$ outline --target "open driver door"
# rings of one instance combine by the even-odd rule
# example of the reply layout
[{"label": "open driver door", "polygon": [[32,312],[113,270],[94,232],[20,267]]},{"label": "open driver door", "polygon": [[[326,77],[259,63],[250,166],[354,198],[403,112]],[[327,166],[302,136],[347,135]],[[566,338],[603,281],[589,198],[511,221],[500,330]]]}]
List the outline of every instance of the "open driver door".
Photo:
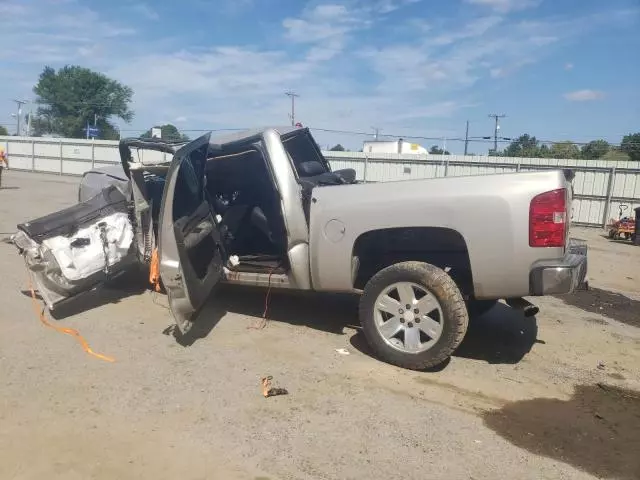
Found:
[{"label": "open driver door", "polygon": [[190,330],[197,314],[223,276],[224,255],[216,215],[207,199],[206,188],[206,162],[210,147],[210,133],[186,145],[176,152],[168,172],[160,212],[158,251],[160,264],[160,274],[168,295],[170,308],[180,332],[184,334]]}]

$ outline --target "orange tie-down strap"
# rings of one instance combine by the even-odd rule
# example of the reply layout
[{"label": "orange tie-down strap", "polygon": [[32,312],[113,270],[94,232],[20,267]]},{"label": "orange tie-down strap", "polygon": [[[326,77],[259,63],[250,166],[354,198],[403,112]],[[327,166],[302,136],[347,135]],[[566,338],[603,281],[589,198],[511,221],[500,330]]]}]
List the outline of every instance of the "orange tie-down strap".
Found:
[{"label": "orange tie-down strap", "polygon": [[50,323],[46,318],[45,311],[45,307],[41,310],[39,309],[38,302],[32,281],[31,272],[29,272],[29,287],[33,303],[34,311],[44,325],[57,331],[60,333],[66,334],[74,337],[81,345],[84,351],[88,354],[104,361],[112,363],[116,360],[109,356],[94,352],[90,347],[82,335],[76,329],[59,327]]},{"label": "orange tie-down strap", "polygon": [[160,276],[159,261],[158,250],[159,249],[155,248],[152,253],[151,262],[150,261],[149,283],[154,287],[154,291],[159,292],[161,291],[160,282]]}]

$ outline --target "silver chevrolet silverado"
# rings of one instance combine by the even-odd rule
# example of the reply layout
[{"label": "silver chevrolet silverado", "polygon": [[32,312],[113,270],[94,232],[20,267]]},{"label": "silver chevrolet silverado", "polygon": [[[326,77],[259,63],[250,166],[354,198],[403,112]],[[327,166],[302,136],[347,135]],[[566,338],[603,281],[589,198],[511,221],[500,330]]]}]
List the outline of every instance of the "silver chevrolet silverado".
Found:
[{"label": "silver chevrolet silverado", "polygon": [[[219,282],[286,289],[361,293],[359,319],[371,348],[383,360],[405,368],[422,369],[442,363],[453,353],[464,337],[470,317],[483,313],[501,299],[530,316],[538,309],[521,297],[570,293],[586,282],[587,248],[569,238],[569,215],[572,199],[571,172],[561,170],[378,183],[359,183],[353,170],[332,171],[307,128],[268,128],[216,139],[208,134],[188,143],[175,144],[151,140],[131,139],[120,141],[121,166],[89,171],[81,181],[78,205],[20,225],[14,241],[32,273],[39,292],[50,310],[140,264],[148,265],[158,258],[160,277],[179,331],[187,336],[201,308]],[[150,161],[150,153],[162,153]]]}]

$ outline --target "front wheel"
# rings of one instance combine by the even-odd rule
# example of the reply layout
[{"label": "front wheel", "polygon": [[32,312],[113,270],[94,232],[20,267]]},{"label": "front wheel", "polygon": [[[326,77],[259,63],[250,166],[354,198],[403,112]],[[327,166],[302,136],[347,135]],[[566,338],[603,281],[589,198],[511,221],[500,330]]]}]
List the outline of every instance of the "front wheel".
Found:
[{"label": "front wheel", "polygon": [[463,298],[453,279],[441,269],[429,264],[418,262],[406,262],[393,265],[378,272],[366,285],[360,304],[360,319],[364,334],[375,354],[385,361],[403,368],[420,370],[436,366],[447,360],[463,340],[468,324],[467,309]]}]

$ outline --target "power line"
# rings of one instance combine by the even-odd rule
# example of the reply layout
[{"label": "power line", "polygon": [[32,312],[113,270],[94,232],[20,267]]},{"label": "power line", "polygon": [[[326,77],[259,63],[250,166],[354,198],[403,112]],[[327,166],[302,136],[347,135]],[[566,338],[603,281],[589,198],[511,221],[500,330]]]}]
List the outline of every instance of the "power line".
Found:
[{"label": "power line", "polygon": [[[417,135],[401,134],[380,134],[380,137],[413,139],[433,141],[442,141],[443,136],[433,137]],[[311,130],[329,133],[343,134],[363,136],[370,136],[370,132],[341,130],[337,129],[331,129],[309,126]],[[591,142],[576,142],[564,140],[555,141],[551,140],[536,139],[537,142],[543,144],[559,144],[570,143],[576,145],[586,145]],[[493,137],[469,137],[469,142],[480,143],[494,143],[491,139]],[[497,137],[497,143],[510,143],[517,139],[504,137]],[[464,142],[466,138],[456,137],[447,137],[448,141]],[[617,143],[609,143],[610,146],[615,147],[621,145]],[[627,145],[634,145],[633,142]]]},{"label": "power line", "polygon": [[[510,143],[518,138],[498,137],[494,135],[493,142],[491,136],[473,137],[465,136],[464,138],[458,137],[447,137],[446,141],[453,142],[476,143],[494,143],[494,147],[498,143]],[[375,132],[375,137],[412,139],[439,142],[443,140],[443,136],[429,136],[402,134],[383,134],[380,128],[372,127]],[[311,130],[322,132],[370,137],[372,132],[321,128],[309,126]],[[229,132],[249,130],[250,128],[223,128],[213,129],[209,128],[201,129],[180,129],[181,132],[190,133],[223,132],[227,131]],[[575,145],[583,146],[592,142],[579,142],[564,140],[555,141],[553,140],[535,139],[540,144],[563,144],[567,143]],[[120,132],[143,132],[148,130],[144,128],[136,129],[121,129]],[[613,148],[620,147],[620,143],[606,142]],[[625,144],[629,146],[640,146],[640,143],[634,142]],[[11,123],[4,123],[0,122],[0,125],[14,125]]]}]

